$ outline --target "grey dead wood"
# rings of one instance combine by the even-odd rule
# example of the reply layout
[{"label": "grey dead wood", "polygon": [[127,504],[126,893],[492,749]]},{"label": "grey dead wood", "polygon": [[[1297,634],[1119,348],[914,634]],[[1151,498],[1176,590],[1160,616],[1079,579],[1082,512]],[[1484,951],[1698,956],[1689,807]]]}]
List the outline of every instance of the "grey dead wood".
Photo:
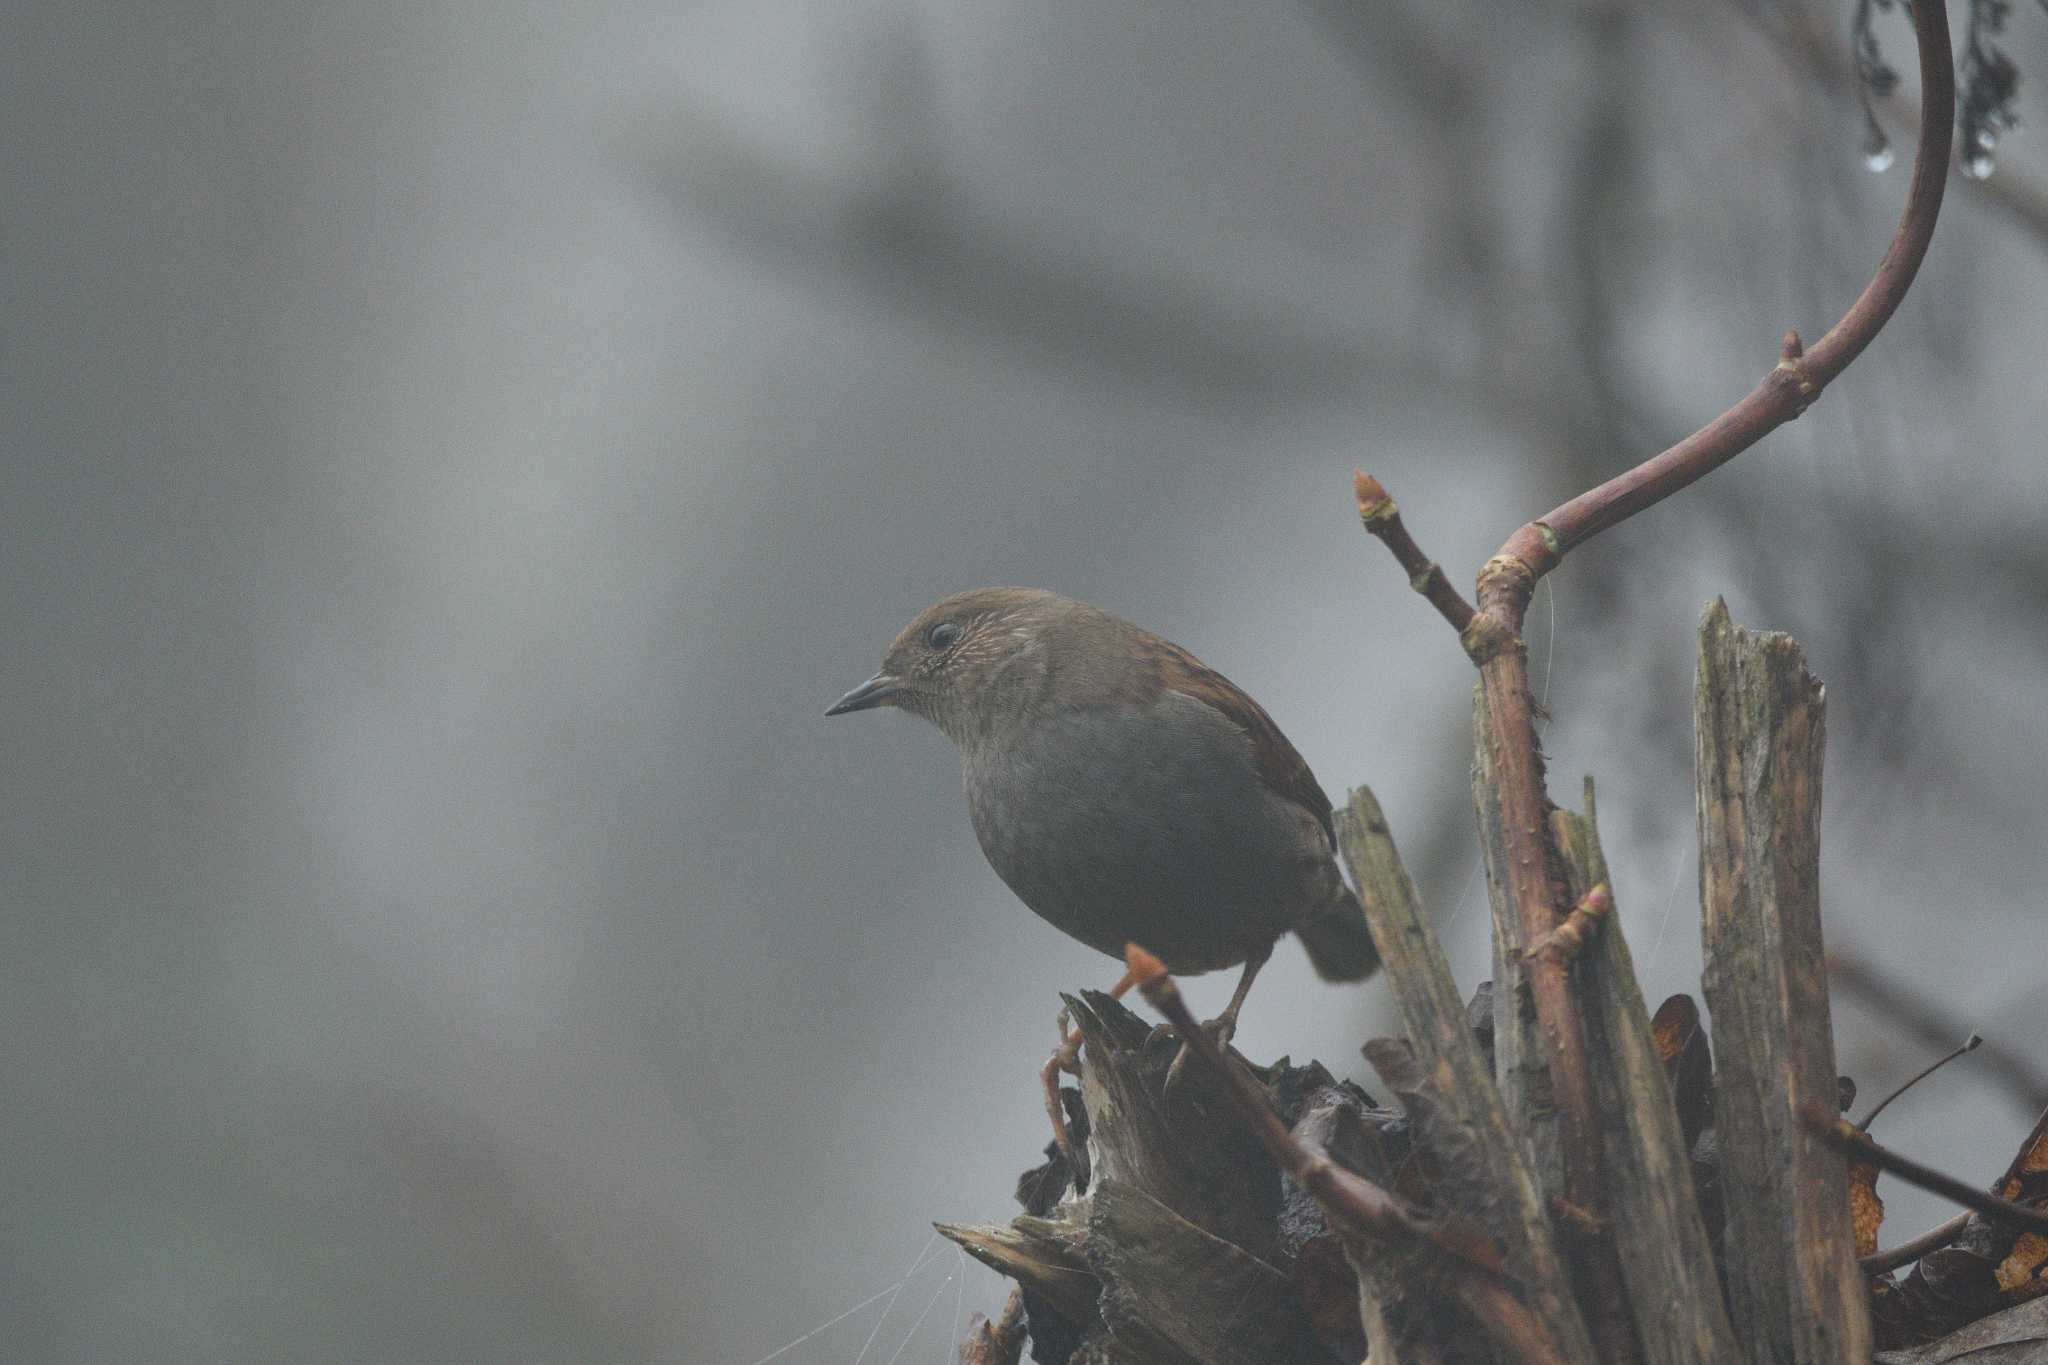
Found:
[{"label": "grey dead wood", "polygon": [[[1482,1325],[1454,1319],[1453,1303],[1469,1310],[1470,1301],[1447,1289],[1441,1259],[1422,1248],[1396,1249],[1370,1242],[1353,1253],[1362,1288],[1370,1281],[1387,1328],[1390,1358],[1502,1362],[1519,1359],[1500,1351]],[[1363,1051],[1384,1085],[1395,1095],[1414,1128],[1415,1168],[1438,1208],[1460,1209],[1462,1202],[1497,1206],[1504,1202],[1502,1185],[1486,1167],[1481,1148],[1464,1132],[1457,1111],[1442,1103],[1419,1055],[1404,1037],[1370,1039]]]},{"label": "grey dead wood", "polygon": [[1545,1214],[1543,1196],[1509,1124],[1501,1094],[1489,1073],[1439,942],[1400,859],[1383,812],[1369,788],[1353,789],[1347,807],[1337,813],[1339,839],[1408,1032],[1400,1050],[1368,1049],[1368,1058],[1402,1094],[1403,1102],[1440,1169],[1439,1203],[1478,1220],[1500,1245],[1508,1270],[1561,1352],[1571,1359],[1592,1359],[1592,1344],[1577,1309]]},{"label": "grey dead wood", "polygon": [[1310,1328],[1307,1312],[1285,1274],[1228,1242],[1208,1234],[1145,1192],[1105,1178],[1091,1194],[1084,1249],[1102,1285],[1099,1309],[1114,1338],[1137,1359],[1198,1362],[1202,1365],[1321,1365],[1329,1356]]},{"label": "grey dead wood", "polygon": [[1493,765],[1497,746],[1483,688],[1475,687],[1472,785],[1493,921],[1494,1073],[1508,1120],[1524,1147],[1540,1191],[1546,1198],[1565,1189],[1561,1127],[1524,964],[1519,919],[1512,902],[1498,778]]},{"label": "grey dead wood", "polygon": [[1093,1272],[1078,1249],[1079,1229],[1063,1220],[1031,1217],[1026,1214],[1005,1225],[974,1225],[934,1224],[938,1232],[990,1268],[1048,1299],[1070,1321],[1084,1328],[1100,1323],[1096,1304],[1098,1288]]},{"label": "grey dead wood", "polygon": [[[1735,1361],[1741,1354],[1723,1300],[1711,1244],[1696,1200],[1686,1143],[1617,912],[1609,915],[1576,966],[1599,1109],[1609,1186],[1606,1212],[1614,1226],[1622,1275],[1648,1365]],[[1585,815],[1556,811],[1552,823],[1574,901],[1598,885],[1612,887],[1599,840],[1593,783],[1589,776],[1584,787]]]},{"label": "grey dead wood", "polygon": [[1825,696],[1790,636],[1740,629],[1718,599],[1705,612],[1700,632],[1696,690],[1696,757],[1705,999],[1715,1024],[1715,1112],[1727,1216],[1724,1245],[1733,1320],[1753,1360],[1796,1363],[1868,1361],[1873,1348],[1865,1285],[1856,1265],[1843,1157],[1808,1133],[1797,1115],[1802,1104],[1837,1105],[1837,1090],[1820,922],[1819,852]]},{"label": "grey dead wood", "polygon": [[1180,1047],[1102,992],[1062,997],[1085,1041],[1081,1092],[1090,1119],[1089,1160],[1095,1183],[1116,1182],[1147,1192],[1193,1224],[1261,1258],[1275,1255],[1276,1217],[1284,1196],[1279,1175],[1254,1136],[1231,1118],[1218,1080],[1202,1068],[1185,1068],[1170,1101],[1161,1096],[1162,1067]]},{"label": "grey dead wood", "polygon": [[[983,1262],[1032,1291],[1026,1313],[1034,1335],[1045,1325],[1076,1346],[1069,1365],[1249,1365],[1330,1365],[1330,1350],[1318,1337],[1294,1273],[1304,1244],[1321,1236],[1331,1257],[1337,1247],[1312,1198],[1283,1182],[1270,1157],[1223,1101],[1220,1085],[1205,1067],[1187,1069],[1170,1100],[1161,1094],[1163,1078],[1180,1046],[1104,993],[1084,992],[1066,1001],[1084,1040],[1082,1063],[1092,1184],[1042,1216],[1021,1215],[1005,1225],[940,1225],[939,1231]],[[1384,1151],[1375,1123],[1396,1122],[1396,1115],[1371,1111],[1362,1092],[1337,1084],[1322,1067],[1290,1068],[1284,1062],[1249,1072],[1264,1081],[1274,1104],[1329,1141],[1335,1158],[1386,1176],[1401,1152]],[[1043,1323],[1044,1310],[1058,1315],[1059,1323]]]}]

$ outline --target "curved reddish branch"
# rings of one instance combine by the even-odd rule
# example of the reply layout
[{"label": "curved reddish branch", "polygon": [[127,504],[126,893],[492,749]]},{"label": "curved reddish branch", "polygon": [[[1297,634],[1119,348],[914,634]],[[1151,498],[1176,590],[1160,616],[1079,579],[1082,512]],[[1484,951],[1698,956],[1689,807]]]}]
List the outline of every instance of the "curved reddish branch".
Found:
[{"label": "curved reddish branch", "polygon": [[[1797,333],[1787,333],[1779,365],[1746,396],[1712,422],[1653,458],[1566,503],[1516,531],[1500,552],[1526,563],[1531,573],[1522,604],[1538,579],[1579,543],[1675,493],[1746,450],[1778,426],[1798,416],[1864,350],[1893,315],[1915,277],[1931,240],[1947,177],[1954,118],[1953,60],[1945,10],[1940,4],[1912,5],[1923,92],[1918,146],[1902,218],[1888,250],[1865,289],[1841,320],[1810,348],[1802,349]],[[1519,629],[1520,611],[1514,610],[1510,623]]]}]

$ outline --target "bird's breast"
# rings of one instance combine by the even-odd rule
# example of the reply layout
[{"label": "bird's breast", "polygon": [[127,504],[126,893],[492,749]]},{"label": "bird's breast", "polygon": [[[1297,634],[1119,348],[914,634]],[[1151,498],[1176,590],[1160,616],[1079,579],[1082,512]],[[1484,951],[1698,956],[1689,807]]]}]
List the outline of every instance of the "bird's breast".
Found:
[{"label": "bird's breast", "polygon": [[1126,941],[1140,941],[1181,972],[1205,970],[1242,960],[1247,944],[1275,935],[1293,919],[1307,831],[1314,818],[1271,793],[1258,779],[1247,736],[1207,704],[1171,692],[1151,704],[1070,709],[1024,726],[964,754],[964,782],[976,835],[995,872],[1037,913],[1080,940],[1119,956]]}]

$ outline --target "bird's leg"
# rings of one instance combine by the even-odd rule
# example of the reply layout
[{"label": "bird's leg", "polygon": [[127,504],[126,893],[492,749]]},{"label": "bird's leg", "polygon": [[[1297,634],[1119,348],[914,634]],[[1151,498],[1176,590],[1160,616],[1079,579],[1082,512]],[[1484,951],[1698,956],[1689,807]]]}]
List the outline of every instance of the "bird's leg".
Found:
[{"label": "bird's leg", "polygon": [[[1271,954],[1273,945],[1267,944],[1248,957],[1230,1001],[1222,1013],[1214,1019],[1205,1022],[1202,1027],[1214,1036],[1219,1048],[1227,1049],[1234,1036],[1239,1013],[1255,978]],[[1183,1039],[1181,1047],[1169,1067],[1163,1089],[1169,1093],[1175,1088],[1183,1072],[1191,1050],[1190,1041]]]},{"label": "bird's leg", "polygon": [[[1071,1171],[1078,1175],[1080,1170],[1067,1127],[1063,1105],[1059,1095],[1059,1074],[1064,1071],[1079,1075],[1079,1055],[1083,1039],[1079,1028],[1069,1031],[1069,1011],[1063,1007],[1056,1019],[1056,1028],[1061,1041],[1041,1070],[1040,1076],[1046,1108],[1053,1128],[1055,1140]],[[1109,989],[1110,998],[1121,998],[1136,982],[1135,974],[1128,971]]]},{"label": "bird's leg", "polygon": [[1247,959],[1239,981],[1228,1004],[1222,1014],[1208,1025],[1213,1029],[1220,1027],[1219,1044],[1227,1045],[1234,1035],[1239,1013],[1255,978],[1270,957],[1273,945],[1267,944]]}]

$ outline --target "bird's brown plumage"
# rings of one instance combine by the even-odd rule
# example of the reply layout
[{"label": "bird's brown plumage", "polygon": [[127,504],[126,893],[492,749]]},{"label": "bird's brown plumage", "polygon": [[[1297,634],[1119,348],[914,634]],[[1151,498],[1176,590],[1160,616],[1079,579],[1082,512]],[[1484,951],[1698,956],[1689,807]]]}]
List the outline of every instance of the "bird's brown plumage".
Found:
[{"label": "bird's brown plumage", "polygon": [[1031,588],[986,588],[949,596],[920,613],[891,643],[881,671],[834,706],[833,713],[888,704],[926,717],[958,745],[976,834],[992,866],[1026,904],[1062,930],[1114,956],[1131,940],[1145,944],[1179,972],[1261,960],[1275,937],[1296,931],[1324,976],[1354,980],[1377,964],[1359,905],[1337,870],[1332,806],[1301,756],[1258,702],[1178,645],[1090,605]]},{"label": "bird's brown plumage", "polygon": [[1250,737],[1259,777],[1270,790],[1314,814],[1334,849],[1336,841],[1332,804],[1305,761],[1261,705],[1218,672],[1210,668],[1185,649],[1148,632],[1140,631],[1153,649],[1147,664],[1155,694],[1171,689],[1201,700],[1245,730]]}]

